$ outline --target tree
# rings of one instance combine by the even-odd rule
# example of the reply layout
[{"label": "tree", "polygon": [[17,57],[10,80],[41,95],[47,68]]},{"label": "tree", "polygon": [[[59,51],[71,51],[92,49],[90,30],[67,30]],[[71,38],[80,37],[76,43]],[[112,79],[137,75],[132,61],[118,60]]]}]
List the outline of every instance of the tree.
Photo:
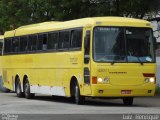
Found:
[{"label": "tree", "polygon": [[102,16],[122,16],[140,18],[142,19],[145,16],[149,16],[151,19],[153,16],[153,14],[157,14],[159,10],[160,6],[160,1],[158,0],[0,0],[0,17],[0,28],[0,32],[4,34],[4,31],[14,29],[20,26],[30,24],[53,20],[58,21],[62,21],[87,17]]}]

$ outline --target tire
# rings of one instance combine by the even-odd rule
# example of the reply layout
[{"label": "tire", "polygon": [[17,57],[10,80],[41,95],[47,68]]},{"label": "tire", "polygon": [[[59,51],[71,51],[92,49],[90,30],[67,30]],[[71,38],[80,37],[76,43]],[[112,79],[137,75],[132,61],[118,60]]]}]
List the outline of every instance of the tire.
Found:
[{"label": "tire", "polygon": [[31,93],[30,92],[30,85],[28,81],[29,80],[26,80],[24,86],[24,92],[25,98],[30,99],[34,98],[35,94]]},{"label": "tire", "polygon": [[19,78],[16,82],[16,91],[15,89],[17,97],[22,98],[20,97],[24,97],[24,95],[21,88],[21,84]]},{"label": "tire", "polygon": [[131,106],[133,103],[133,97],[126,97],[124,98],[123,99],[123,104],[127,106]]},{"label": "tire", "polygon": [[74,96],[75,98],[75,102],[77,105],[81,105],[84,104],[85,100],[85,97],[80,95],[80,91],[79,88],[78,83],[75,83],[74,92],[75,92]]}]

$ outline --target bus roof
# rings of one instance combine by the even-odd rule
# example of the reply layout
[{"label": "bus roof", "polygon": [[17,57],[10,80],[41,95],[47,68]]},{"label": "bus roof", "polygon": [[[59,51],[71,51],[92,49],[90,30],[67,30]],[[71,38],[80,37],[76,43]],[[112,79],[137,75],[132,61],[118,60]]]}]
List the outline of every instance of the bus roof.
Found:
[{"label": "bus roof", "polygon": [[[15,37],[16,36],[18,36],[32,34],[46,32],[53,31],[57,30],[66,29],[77,27],[82,27],[89,26],[87,27],[102,26],[120,26],[137,27],[147,27],[151,28],[151,26],[150,22],[143,20],[131,18],[119,17],[94,17],[92,18],[85,18],[73,20],[61,22],[57,22],[52,21],[50,22],[46,22],[35,24],[23,26],[16,29]],[[15,31],[10,31],[5,33],[5,37],[14,36],[14,35],[15,34],[11,33]]]},{"label": "bus roof", "polygon": [[11,37],[15,35],[15,30],[10,30],[12,31],[6,31],[4,35],[5,39],[7,37]]},{"label": "bus roof", "polygon": [[19,29],[30,28],[43,26],[56,23],[59,23],[59,21],[48,21],[50,22],[45,22],[33,24],[22,26],[17,29]]}]

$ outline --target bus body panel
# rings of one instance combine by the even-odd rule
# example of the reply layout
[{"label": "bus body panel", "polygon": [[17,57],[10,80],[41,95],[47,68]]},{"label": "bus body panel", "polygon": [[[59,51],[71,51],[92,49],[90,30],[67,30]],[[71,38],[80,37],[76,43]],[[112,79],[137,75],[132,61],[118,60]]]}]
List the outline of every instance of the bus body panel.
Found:
[{"label": "bus body panel", "polygon": [[[77,51],[78,52],[73,52],[69,54],[68,52],[63,52],[59,53],[55,53],[57,52],[41,54],[43,53],[37,54],[20,55],[4,56],[3,59],[3,71],[4,75],[3,76],[3,80],[6,81],[5,86],[11,90],[15,90],[14,87],[16,75],[20,76],[21,85],[23,82],[24,76],[26,75],[31,85],[31,92],[41,93],[46,94],[52,94],[51,90],[52,91],[56,90],[58,91],[62,89],[65,94],[62,96],[70,96],[70,81],[73,76],[74,76],[78,79],[80,84],[82,85],[83,75],[82,69],[81,68],[83,64],[82,63],[83,60],[81,59],[83,54],[81,52]],[[57,88],[52,87],[57,86]],[[22,89],[23,87],[23,85],[22,85]],[[53,88],[54,90],[51,89]],[[49,90],[48,92],[46,91]]]},{"label": "bus body panel", "polygon": [[[145,82],[145,78],[150,78],[148,77],[144,77],[143,73],[148,74],[152,73],[155,74],[156,70],[156,66],[155,64],[151,64],[145,63],[143,65],[136,63],[116,63],[113,65],[110,64],[112,63],[93,63],[92,66],[92,76],[96,76],[97,78],[108,79],[109,81],[108,83],[102,82],[103,83],[92,84],[92,96],[100,96],[104,97],[105,96],[109,97],[116,96],[120,97],[127,96],[153,96],[155,92],[155,83],[147,83]],[[121,91],[124,90],[129,90],[132,92],[128,94],[122,94]],[[105,91],[102,93],[100,93],[100,90]],[[151,92],[148,91],[152,90],[151,91]]]}]

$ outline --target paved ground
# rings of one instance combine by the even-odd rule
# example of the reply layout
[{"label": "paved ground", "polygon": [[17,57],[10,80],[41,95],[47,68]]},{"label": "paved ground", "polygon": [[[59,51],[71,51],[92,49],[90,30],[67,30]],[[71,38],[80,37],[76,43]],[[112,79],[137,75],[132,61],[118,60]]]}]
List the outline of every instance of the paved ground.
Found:
[{"label": "paved ground", "polygon": [[88,98],[85,105],[76,105],[69,100],[68,98],[58,97],[53,98],[50,96],[45,96],[39,95],[34,98],[35,99],[30,100],[23,98],[17,98],[15,94],[16,93],[0,93],[0,114],[4,113],[23,114],[121,114],[128,113],[128,114],[132,113],[139,114],[139,113],[144,114],[148,113],[153,114],[160,114],[160,96],[151,97],[147,97],[135,98],[133,106],[129,107],[123,106],[122,101],[123,100],[118,99],[114,100],[112,99],[104,100],[90,99]]},{"label": "paved ground", "polygon": [[[88,98],[85,105],[76,105],[69,100],[68,98],[58,97],[53,98],[50,96],[45,96],[39,95],[34,98],[34,99],[30,100],[23,98],[17,98],[15,94],[16,93],[0,93],[0,115],[1,113],[0,119],[7,114],[11,115],[15,115],[19,114],[20,119],[17,120],[28,120],[33,119],[37,120],[42,119],[49,120],[52,118],[58,119],[58,120],[62,119],[62,120],[66,119],[70,120],[71,118],[74,120],[74,118],[78,118],[80,120],[87,120],[89,119],[96,120],[96,118],[100,120],[102,119],[102,120],[106,118],[106,117],[114,120],[122,119],[123,118],[123,114],[158,114],[159,120],[160,118],[160,96],[151,97],[147,97],[135,98],[133,106],[127,107],[122,104],[122,100],[118,99],[114,100],[112,99],[104,100],[90,99]],[[82,115],[83,119],[80,119]],[[118,115],[113,115],[115,114],[120,114]],[[61,114],[66,114],[64,115]],[[111,114],[109,115],[106,114]]]}]

